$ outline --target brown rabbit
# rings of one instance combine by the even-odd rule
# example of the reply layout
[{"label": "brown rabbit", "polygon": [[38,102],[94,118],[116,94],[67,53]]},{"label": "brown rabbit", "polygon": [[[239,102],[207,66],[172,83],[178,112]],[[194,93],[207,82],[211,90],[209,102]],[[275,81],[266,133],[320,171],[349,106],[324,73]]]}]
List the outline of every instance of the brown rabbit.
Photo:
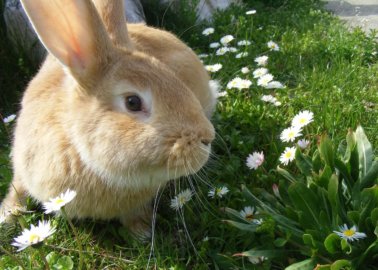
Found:
[{"label": "brown rabbit", "polygon": [[150,217],[150,202],[158,188],[172,179],[197,172],[206,162],[209,156],[211,143],[214,138],[214,130],[209,120],[215,104],[215,96],[210,89],[208,75],[195,54],[172,34],[142,25],[129,25],[127,29],[123,12],[123,0],[97,0],[93,3],[89,0],[23,0],[22,3],[41,41],[50,53],[39,72],[30,83],[23,97],[21,111],[16,125],[13,149],[14,178],[0,211],[5,213],[24,203],[24,199],[28,195],[40,202],[44,202],[69,189],[76,190],[77,196],[65,209],[71,218],[117,219],[135,231],[145,231],[145,223]]}]

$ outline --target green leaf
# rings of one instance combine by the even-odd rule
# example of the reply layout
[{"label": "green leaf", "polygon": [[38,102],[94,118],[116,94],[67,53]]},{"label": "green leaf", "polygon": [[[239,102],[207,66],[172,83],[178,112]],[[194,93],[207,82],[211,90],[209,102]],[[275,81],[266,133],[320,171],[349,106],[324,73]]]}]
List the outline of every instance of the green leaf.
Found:
[{"label": "green leaf", "polygon": [[286,251],[282,250],[264,250],[252,249],[248,251],[245,251],[239,254],[235,254],[234,256],[239,256],[250,257],[248,256],[258,257],[265,256],[263,257],[271,258],[280,257],[286,254]]},{"label": "green leaf", "polygon": [[316,264],[313,260],[314,259],[306,259],[306,260],[292,264],[289,266],[284,269],[286,270],[313,270]]},{"label": "green leaf", "polygon": [[304,244],[312,248],[315,248],[316,246],[315,242],[311,234],[303,234],[303,236],[302,236]]},{"label": "green leaf", "polygon": [[375,184],[378,184],[378,160],[375,160],[367,173],[362,179],[360,189],[371,186]]},{"label": "green leaf", "polygon": [[361,126],[358,126],[355,133],[356,135],[357,146],[359,157],[359,162],[361,170],[361,174],[363,178],[364,177],[370,169],[371,166],[373,161],[373,154],[372,147]]},{"label": "green leaf", "polygon": [[74,264],[71,258],[72,257],[66,256],[62,256],[64,257],[59,258],[57,262],[54,266],[55,268],[55,265],[60,267],[55,269],[68,270],[72,270],[74,266]]},{"label": "green leaf", "polygon": [[334,164],[334,157],[335,159],[334,151],[333,147],[332,142],[328,137],[327,135],[322,135],[318,149],[321,157],[328,166],[332,169],[335,167]]},{"label": "green leaf", "polygon": [[328,189],[328,198],[331,206],[332,212],[332,224],[334,227],[338,224],[337,220],[338,216],[346,217],[345,212],[344,214],[340,206],[339,189],[339,181],[337,176],[336,175],[332,175],[329,182]]},{"label": "green leaf", "polygon": [[333,270],[344,270],[351,269],[352,266],[350,261],[346,260],[338,260],[336,261],[332,264],[330,269]]},{"label": "green leaf", "polygon": [[341,242],[341,246],[342,252],[343,250],[346,254],[350,254],[352,251],[352,247],[350,243],[345,239],[341,239],[340,244]]},{"label": "green leaf", "polygon": [[348,211],[347,215],[348,219],[352,221],[353,224],[359,224],[360,218],[360,212],[358,211]]},{"label": "green leaf", "polygon": [[282,167],[277,166],[277,167],[276,171],[282,176],[286,179],[290,181],[291,183],[295,183],[296,181],[294,177],[286,170],[281,168]]},{"label": "green leaf", "polygon": [[351,129],[349,129],[346,137],[347,147],[344,156],[344,160],[347,164],[351,159],[351,156],[354,154],[352,154],[356,148],[357,143],[356,142],[356,136],[353,130]]},{"label": "green leaf", "polygon": [[278,238],[274,240],[274,245],[277,247],[283,247],[288,241],[287,239],[283,238]]},{"label": "green leaf", "polygon": [[317,173],[319,172],[322,166],[320,155],[318,151],[319,150],[316,150],[313,155],[312,160],[313,171]]},{"label": "green leaf", "polygon": [[[362,209],[360,209],[360,221],[364,221],[370,216],[372,211],[377,207],[378,203],[378,185],[376,185],[370,188],[365,188],[361,193],[361,202]],[[363,229],[360,225],[361,225],[360,223],[358,228]]]},{"label": "green leaf", "polygon": [[301,224],[306,228],[314,228],[318,229],[321,225],[319,221],[319,215],[318,217],[320,211],[318,203],[318,199],[316,195],[304,184],[299,182],[294,184],[290,185],[288,190],[289,196],[295,206],[296,210],[302,212],[302,221],[306,224]]},{"label": "green leaf", "polygon": [[334,254],[339,251],[340,251],[341,246],[340,245],[340,238],[337,234],[333,233],[332,233],[328,235],[324,241],[324,246],[326,249],[330,254]]},{"label": "green leaf", "polygon": [[51,265],[52,265],[56,263],[59,257],[59,256],[56,252],[52,251],[54,252],[49,252],[51,253],[47,254],[46,259],[50,266]]},{"label": "green leaf", "polygon": [[255,232],[258,227],[258,225],[254,224],[250,224],[238,222],[230,220],[223,220],[223,222],[239,229],[245,231]]},{"label": "green leaf", "polygon": [[301,150],[298,147],[296,150],[295,157],[295,161],[297,166],[302,173],[303,174],[306,176],[311,176],[312,174],[312,163],[310,159],[306,156],[302,154]]},{"label": "green leaf", "polygon": [[340,160],[336,158],[335,161],[335,166],[339,171],[340,173],[343,177],[344,178],[348,188],[348,190],[352,190],[353,184],[354,186],[354,181],[351,176],[349,171],[348,170],[347,166]]},{"label": "green leaf", "polygon": [[374,208],[371,213],[371,217],[372,223],[375,227],[376,226],[378,225],[378,208]]},{"label": "green leaf", "polygon": [[326,188],[326,189],[328,188],[329,180],[333,173],[332,174],[332,170],[330,166],[326,165],[321,174],[319,178],[316,183],[320,186]]}]

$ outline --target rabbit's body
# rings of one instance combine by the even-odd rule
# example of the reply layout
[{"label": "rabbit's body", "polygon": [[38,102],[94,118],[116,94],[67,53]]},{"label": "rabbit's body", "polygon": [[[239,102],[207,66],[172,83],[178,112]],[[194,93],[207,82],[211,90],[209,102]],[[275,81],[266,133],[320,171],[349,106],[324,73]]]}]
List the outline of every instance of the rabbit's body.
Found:
[{"label": "rabbit's body", "polygon": [[[213,110],[215,99],[209,89],[209,78],[199,60],[189,48],[169,33],[142,25],[129,25],[130,40],[123,46],[113,46],[103,30],[92,4],[84,1],[69,2],[67,9],[72,8],[70,15],[80,9],[80,16],[74,17],[67,27],[65,19],[53,25],[39,14],[41,9],[55,9],[60,2],[56,1],[52,4],[43,1],[25,0],[24,2],[41,39],[54,56],[49,55],[39,72],[30,83],[24,95],[15,131],[13,150],[14,179],[7,196],[2,204],[1,212],[7,212],[27,195],[43,203],[69,189],[77,191],[77,196],[66,208],[69,217],[105,219],[118,218],[126,225],[139,229],[141,220],[147,220],[149,213],[149,203],[159,188],[169,180],[195,172],[201,168],[208,158],[211,142],[214,136],[214,130],[207,118]],[[76,34],[65,36],[65,28],[77,30]],[[51,26],[58,36],[56,41],[49,33]],[[139,107],[135,107],[135,97],[140,101]],[[91,27],[100,30],[91,31]]]}]

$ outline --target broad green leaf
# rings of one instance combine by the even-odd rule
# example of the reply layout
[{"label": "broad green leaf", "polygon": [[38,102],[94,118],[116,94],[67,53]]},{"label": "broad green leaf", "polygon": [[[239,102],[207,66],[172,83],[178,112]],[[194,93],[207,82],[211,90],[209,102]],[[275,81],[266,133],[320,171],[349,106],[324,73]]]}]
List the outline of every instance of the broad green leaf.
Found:
[{"label": "broad green leaf", "polygon": [[360,187],[361,189],[367,187],[371,186],[375,184],[378,184],[378,160],[375,160],[369,170],[366,175],[362,178]]},{"label": "broad green leaf", "polygon": [[348,219],[352,221],[353,224],[359,224],[360,218],[360,212],[358,211],[350,211],[348,212],[347,213]]},{"label": "broad green leaf", "polygon": [[358,126],[355,133],[356,135],[357,147],[359,156],[359,160],[361,171],[362,178],[366,175],[370,168],[372,164],[373,160],[373,152],[372,147],[361,126]]},{"label": "broad green leaf", "polygon": [[47,254],[46,259],[50,266],[51,265],[52,265],[56,263],[59,257],[59,256],[56,252],[52,251],[54,252],[49,252],[51,253]]},{"label": "broad green leaf", "polygon": [[372,223],[375,227],[376,226],[378,225],[378,208],[374,208],[371,213],[371,217]]},{"label": "broad green leaf", "polygon": [[250,224],[238,222],[230,220],[223,220],[223,222],[239,229],[245,231],[255,232],[258,226],[255,224]]},{"label": "broad green leaf", "polygon": [[344,178],[348,188],[348,190],[352,190],[352,188],[354,184],[354,182],[347,167],[342,161],[337,158],[335,160],[335,166],[340,173],[343,177]]},{"label": "broad green leaf", "polygon": [[288,191],[290,198],[295,206],[296,210],[302,212],[303,220],[305,228],[315,228],[319,229],[321,225],[319,221],[319,214],[320,210],[318,204],[318,198],[305,184],[301,183],[296,183],[291,185],[290,184]]},{"label": "broad green leaf", "polygon": [[352,266],[350,261],[346,260],[338,260],[336,261],[332,264],[330,269],[333,270],[344,270],[351,269]]},{"label": "broad green leaf", "polygon": [[62,256],[64,257],[59,258],[57,262],[54,266],[55,268],[55,266],[59,267],[55,269],[68,270],[72,270],[74,266],[74,264],[71,258],[72,257],[66,256]]},{"label": "broad green leaf", "polygon": [[360,209],[361,217],[360,215],[360,220],[363,221],[369,217],[370,217],[372,211],[377,207],[378,203],[378,185],[376,185],[370,188],[365,188],[361,193],[361,203],[362,209]]},{"label": "broad green leaf", "polygon": [[316,246],[315,242],[311,234],[303,234],[303,238],[302,236],[304,244],[312,248],[315,248]]},{"label": "broad green leaf", "polygon": [[334,160],[335,156],[333,147],[332,142],[328,137],[327,135],[322,135],[318,149],[321,157],[328,166],[332,169],[334,168]]},{"label": "broad green leaf", "polygon": [[318,185],[327,189],[328,188],[329,180],[331,177],[333,173],[332,174],[332,170],[330,166],[326,165],[321,173],[319,178],[317,182],[316,182]]},{"label": "broad green leaf", "polygon": [[344,160],[347,164],[351,159],[351,157],[353,152],[356,148],[356,136],[353,130],[351,129],[349,129],[346,137],[347,147],[344,156]]},{"label": "broad green leaf", "polygon": [[345,239],[341,239],[340,244],[341,242],[341,246],[342,252],[343,250],[346,254],[350,254],[352,251],[352,247],[350,243]]},{"label": "broad green leaf", "polygon": [[274,240],[274,245],[277,247],[283,247],[288,241],[287,239],[283,238],[278,238]]},{"label": "broad green leaf", "polygon": [[321,265],[317,264],[316,266],[317,267],[313,269],[320,270],[330,270],[331,269],[329,264],[325,265]]},{"label": "broad green leaf", "polygon": [[316,264],[313,260],[314,259],[306,259],[306,260],[299,262],[293,264],[285,268],[285,270],[313,270]]},{"label": "broad green leaf", "polygon": [[322,164],[319,152],[317,151],[319,150],[316,150],[313,155],[312,160],[313,171],[317,173],[319,172],[322,166]]},{"label": "broad green leaf", "polygon": [[282,167],[277,166],[277,167],[276,171],[282,176],[286,179],[290,181],[291,183],[295,183],[296,181],[294,177],[286,170],[281,168]]},{"label": "broad green leaf", "polygon": [[328,189],[328,198],[331,205],[332,213],[332,224],[334,227],[338,224],[337,221],[337,217],[340,216],[346,217],[342,210],[340,206],[339,189],[339,183],[338,178],[336,175],[332,175],[329,182]]},{"label": "broad green leaf", "polygon": [[310,159],[306,156],[302,154],[301,150],[298,147],[296,150],[295,157],[295,161],[297,166],[302,173],[303,174],[306,176],[311,176],[312,168],[312,163]]},{"label": "broad green leaf", "polygon": [[340,245],[340,238],[337,234],[333,233],[332,233],[328,235],[324,241],[324,246],[326,249],[330,254],[334,254],[339,251],[340,251],[341,246]]}]

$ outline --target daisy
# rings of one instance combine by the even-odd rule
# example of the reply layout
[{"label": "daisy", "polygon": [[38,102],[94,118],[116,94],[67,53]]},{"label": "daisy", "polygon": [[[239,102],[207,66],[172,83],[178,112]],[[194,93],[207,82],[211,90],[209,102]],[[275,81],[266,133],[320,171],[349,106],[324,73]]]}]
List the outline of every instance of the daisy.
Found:
[{"label": "daisy", "polygon": [[212,42],[214,43],[210,43],[209,47],[212,48],[216,48],[220,47],[220,43],[218,42]]},{"label": "daisy", "polygon": [[193,194],[191,190],[189,189],[187,189],[181,192],[172,199],[171,198],[171,202],[170,207],[175,210],[178,210],[182,208],[187,202],[191,200]]},{"label": "daisy", "polygon": [[257,64],[259,66],[266,66],[268,62],[268,56],[261,56],[254,59],[254,60]]},{"label": "daisy", "polygon": [[295,139],[296,138],[302,135],[301,133],[302,129],[299,127],[293,126],[288,128],[287,128],[283,130],[280,136],[280,139],[284,142],[293,142]]},{"label": "daisy", "polygon": [[265,102],[271,103],[275,104],[273,103],[277,102],[277,99],[271,95],[263,95],[261,98],[261,100]]},{"label": "daisy", "polygon": [[297,145],[302,149],[306,149],[310,143],[310,141],[305,139],[300,139],[302,140],[298,140]]},{"label": "daisy", "polygon": [[265,88],[270,89],[281,89],[285,87],[281,82],[277,81],[273,81],[269,82]]},{"label": "daisy", "polygon": [[73,200],[76,196],[76,192],[69,189],[66,192],[61,194],[55,198],[50,199],[48,202],[43,203],[43,208],[45,209],[45,213],[47,214],[58,211],[64,206]]},{"label": "daisy", "polygon": [[234,57],[237,58],[240,59],[238,58],[243,58],[248,56],[248,52],[243,52],[238,54]]},{"label": "daisy", "polygon": [[206,58],[210,55],[206,54],[200,54],[197,56],[201,59],[202,58]]},{"label": "daisy", "polygon": [[221,198],[226,195],[229,191],[229,189],[225,186],[221,186],[223,187],[216,187],[212,188],[208,193],[208,196],[212,198],[218,197]]},{"label": "daisy", "polygon": [[234,53],[238,51],[238,49],[234,47],[228,47],[230,52]]},{"label": "daisy", "polygon": [[216,55],[221,56],[219,55],[223,55],[230,51],[228,47],[222,47],[220,48],[216,51]]},{"label": "daisy", "polygon": [[307,125],[313,121],[313,113],[310,111],[307,110],[299,112],[297,115],[294,116],[294,117],[291,124],[293,125],[291,126],[302,127],[303,127]]},{"label": "daisy", "polygon": [[210,28],[212,27],[208,28],[207,28],[203,30],[202,34],[206,36],[213,34],[215,30],[213,29],[215,28]]},{"label": "daisy", "polygon": [[234,37],[231,35],[227,35],[223,37],[220,39],[221,44],[224,44],[222,45],[227,46],[233,39],[234,41]]},{"label": "daisy", "polygon": [[240,216],[244,219],[250,222],[251,222],[255,219],[255,215],[259,214],[259,212],[254,209],[256,208],[249,206],[245,206],[244,209],[239,212]]},{"label": "daisy", "polygon": [[210,72],[215,72],[219,71],[222,67],[222,64],[216,63],[218,64],[210,65],[205,66],[205,69]]},{"label": "daisy", "polygon": [[264,256],[249,256],[248,259],[252,264],[260,264],[269,258],[266,257]]},{"label": "daisy", "polygon": [[265,87],[269,84],[268,83],[272,81],[274,77],[272,76],[274,75],[267,73],[269,74],[266,74],[260,77],[257,82],[257,85]]},{"label": "daisy", "polygon": [[227,84],[227,88],[230,89],[232,88],[243,89],[249,88],[252,83],[250,80],[245,80],[238,77],[235,78]]},{"label": "daisy", "polygon": [[277,101],[274,103],[274,107],[275,105],[277,107],[282,105],[283,104],[279,101]]},{"label": "daisy", "polygon": [[339,227],[339,229],[341,231],[332,231],[335,233],[340,237],[348,241],[353,242],[351,241],[362,239],[367,237],[365,233],[358,232],[356,227],[355,225],[350,228],[345,224]]},{"label": "daisy", "polygon": [[254,152],[248,156],[246,162],[247,167],[248,167],[255,170],[260,166],[261,166],[264,161],[264,156],[263,152]]},{"label": "daisy", "polygon": [[246,46],[251,45],[251,42],[247,40],[242,40],[236,43],[238,44],[236,45],[241,46]]},{"label": "daisy", "polygon": [[16,251],[20,251],[28,247],[42,242],[48,237],[52,235],[56,230],[56,228],[51,226],[50,222],[48,221],[39,221],[38,226],[31,225],[31,229],[24,229],[21,235],[15,238],[14,237],[14,242],[11,244],[19,249]]},{"label": "daisy", "polygon": [[256,14],[256,10],[250,10],[246,12],[246,15],[251,15]]},{"label": "daisy", "polygon": [[281,155],[279,159],[282,164],[287,165],[288,165],[289,162],[293,161],[295,157],[296,147],[286,147],[284,152]]},{"label": "daisy", "polygon": [[17,115],[14,114],[10,115],[4,118],[3,121],[5,124],[9,124],[11,122],[15,120],[16,116]]},{"label": "daisy", "polygon": [[253,73],[254,78],[259,78],[268,73],[268,69],[266,68],[260,68],[256,69]]},{"label": "daisy", "polygon": [[241,70],[242,73],[245,74],[249,73],[250,71],[248,67],[243,67]]},{"label": "daisy", "polygon": [[277,43],[273,42],[274,41],[269,41],[267,44],[268,48],[269,48],[273,51],[279,51],[280,49]]}]

